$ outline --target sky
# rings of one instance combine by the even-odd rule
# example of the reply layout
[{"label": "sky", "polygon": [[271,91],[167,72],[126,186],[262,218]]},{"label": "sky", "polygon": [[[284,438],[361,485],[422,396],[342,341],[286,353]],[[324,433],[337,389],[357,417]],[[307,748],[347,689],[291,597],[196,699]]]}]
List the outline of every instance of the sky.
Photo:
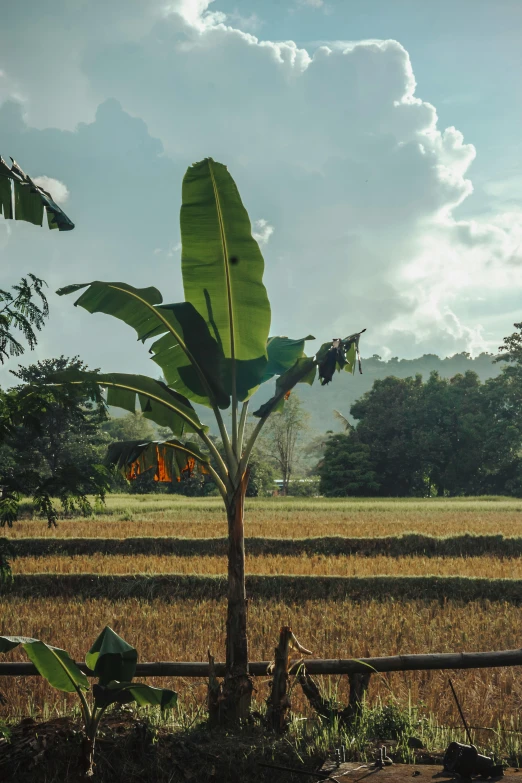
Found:
[{"label": "sky", "polygon": [[522,316],[522,62],[519,49],[522,20],[521,0],[425,0],[106,0],[17,0],[0,26],[0,154],[13,157],[32,177],[39,177],[77,226],[73,232],[63,233],[0,219],[0,287],[7,288],[29,270],[48,281],[51,316],[35,352],[26,354],[24,363],[53,356],[79,354],[92,368],[153,373],[145,347],[135,343],[133,332],[107,315],[91,315],[54,293],[61,286],[100,279],[160,288],[166,302],[182,301],[179,222],[182,177],[190,164],[209,156],[226,164],[236,180],[265,259],[265,280],[272,306],[272,333],[298,337],[313,333],[320,342],[367,328],[361,347],[363,355],[412,358],[423,354],[494,351]]}]

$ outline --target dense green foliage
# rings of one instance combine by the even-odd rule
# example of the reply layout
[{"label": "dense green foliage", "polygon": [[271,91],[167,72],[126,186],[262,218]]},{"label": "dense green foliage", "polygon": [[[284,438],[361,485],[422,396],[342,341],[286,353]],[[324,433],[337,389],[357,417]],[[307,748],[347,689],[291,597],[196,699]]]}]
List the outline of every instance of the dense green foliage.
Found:
[{"label": "dense green foliage", "polygon": [[498,359],[509,363],[498,376],[481,382],[477,374],[468,370],[447,380],[433,371],[425,383],[420,375],[407,378],[389,377],[375,381],[372,388],[353,404],[350,411],[357,424],[349,433],[332,437],[326,444],[325,456],[320,468],[322,493],[330,496],[377,494],[384,496],[407,496],[504,494],[520,496],[522,492],[522,346],[521,324],[516,324],[518,331],[506,339]]},{"label": "dense green foliage", "polygon": [[11,524],[17,516],[19,496],[33,495],[37,510],[47,518],[49,526],[55,525],[58,513],[52,498],[59,498],[64,512],[78,510],[85,514],[92,513],[88,495],[94,495],[102,499],[112,483],[110,474],[103,464],[108,439],[100,427],[106,416],[102,398],[92,399],[92,390],[70,386],[57,388],[44,385],[49,374],[67,368],[85,368],[77,357],[71,360],[62,357],[36,363],[13,373],[22,383],[0,395],[0,421],[2,428],[0,447],[0,482],[3,488],[0,500],[0,524]]},{"label": "dense green foliage", "polygon": [[319,466],[320,481],[319,486],[319,493],[328,497],[340,497],[348,495],[370,496],[377,493],[380,486],[377,480],[376,473],[372,466],[369,447],[356,438],[343,434],[336,434],[327,440],[325,447],[325,455]]}]

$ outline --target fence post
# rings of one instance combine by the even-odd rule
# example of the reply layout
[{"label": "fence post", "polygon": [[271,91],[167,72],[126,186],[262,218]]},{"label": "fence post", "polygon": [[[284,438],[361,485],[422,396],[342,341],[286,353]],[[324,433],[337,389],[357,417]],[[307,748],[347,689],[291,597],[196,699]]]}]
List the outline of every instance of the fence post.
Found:
[{"label": "fence post", "polygon": [[210,726],[215,726],[219,724],[221,699],[221,685],[215,674],[215,660],[208,648],[209,675],[207,700],[208,704],[208,718]]},{"label": "fence post", "polygon": [[291,628],[287,626],[283,626],[280,631],[279,645],[275,649],[275,659],[273,667],[273,676],[270,695],[267,699],[267,710],[266,719],[269,726],[278,733],[282,733],[286,730],[288,723],[287,715],[290,709],[290,700],[287,692],[288,680],[288,660],[290,645],[292,634]]},{"label": "fence post", "polygon": [[366,673],[353,673],[349,675],[349,700],[348,705],[343,711],[341,716],[342,721],[348,725],[352,724],[360,717],[362,710],[364,701],[364,697],[367,691],[369,684],[371,675]]},{"label": "fence post", "polygon": [[275,662],[269,666],[273,673],[271,692],[267,700],[267,708],[266,723],[279,733],[283,733],[288,725],[288,715],[291,706],[288,691],[289,669],[289,656],[291,650],[306,655],[312,655],[311,651],[302,646],[293,633],[289,626],[283,626],[280,631],[280,638],[278,646],[275,650]]}]

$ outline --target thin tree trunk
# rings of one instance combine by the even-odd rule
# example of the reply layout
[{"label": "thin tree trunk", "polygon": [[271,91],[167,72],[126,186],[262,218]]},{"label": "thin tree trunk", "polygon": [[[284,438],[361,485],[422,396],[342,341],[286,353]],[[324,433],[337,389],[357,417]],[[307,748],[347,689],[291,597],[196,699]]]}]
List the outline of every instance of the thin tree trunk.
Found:
[{"label": "thin tree trunk", "polygon": [[248,479],[248,468],[241,480],[240,484],[232,498],[227,509],[229,538],[228,567],[228,600],[226,632],[226,672],[223,686],[222,723],[236,723],[247,718],[249,714],[253,685],[248,668],[247,611],[247,603],[245,585],[244,515],[244,501]]}]

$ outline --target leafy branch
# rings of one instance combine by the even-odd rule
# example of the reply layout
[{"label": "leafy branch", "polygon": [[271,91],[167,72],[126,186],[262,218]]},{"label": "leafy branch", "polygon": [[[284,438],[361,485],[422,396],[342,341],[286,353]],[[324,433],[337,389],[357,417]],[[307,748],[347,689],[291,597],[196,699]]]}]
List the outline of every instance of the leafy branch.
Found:
[{"label": "leafy branch", "polygon": [[37,342],[36,331],[41,331],[49,314],[48,302],[43,289],[46,284],[43,280],[30,273],[26,277],[22,277],[19,283],[13,286],[11,291],[0,289],[0,361],[3,365],[9,357],[23,355],[25,348],[13,333],[13,329],[21,332],[31,350],[35,349]]}]

